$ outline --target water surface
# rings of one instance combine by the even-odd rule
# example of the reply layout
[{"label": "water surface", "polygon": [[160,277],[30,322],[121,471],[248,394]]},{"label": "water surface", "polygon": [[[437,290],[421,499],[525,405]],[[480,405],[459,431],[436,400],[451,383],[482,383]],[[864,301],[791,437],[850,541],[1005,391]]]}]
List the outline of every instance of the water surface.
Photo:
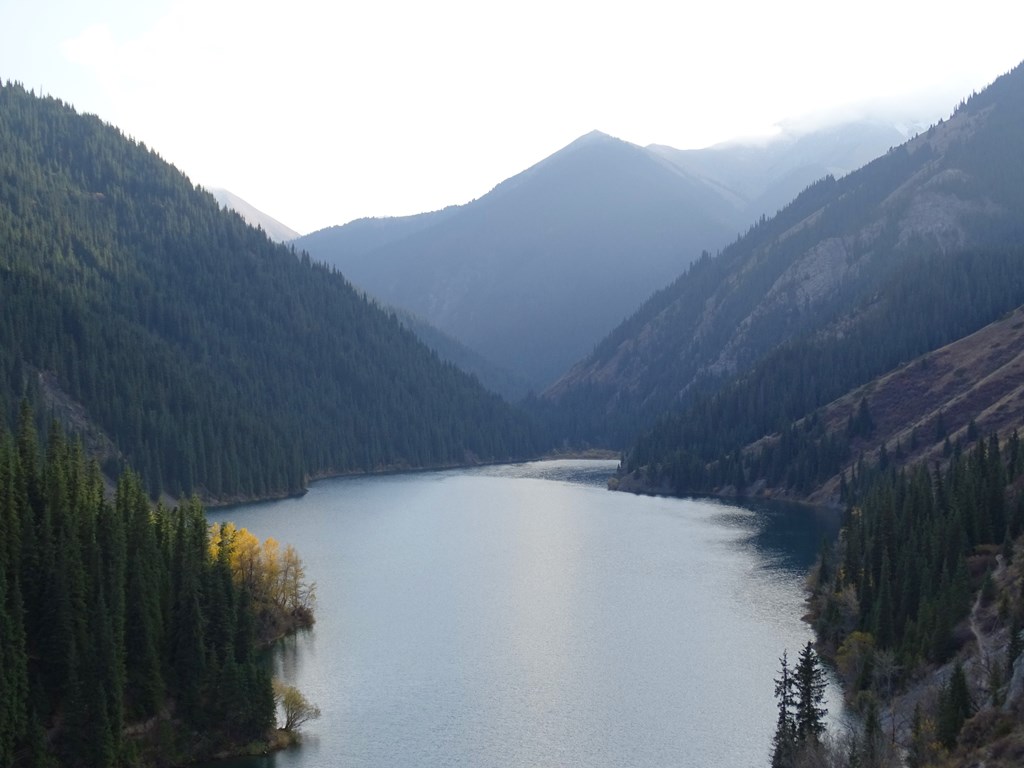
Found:
[{"label": "water surface", "polygon": [[692,766],[734,768],[767,766],[776,713],[772,683],[784,648],[793,656],[812,635],[799,618],[803,612],[802,580],[824,537],[836,534],[835,516],[800,507],[758,506],[746,509],[717,502],[644,497],[604,490],[616,462],[560,461],[443,472],[330,480],[316,483],[302,499],[237,507],[209,514],[296,546],[319,590],[316,628],[284,642],[274,655],[275,675],[300,688],[324,713],[305,728],[303,746],[269,758],[239,762],[236,766],[375,768],[387,766],[502,768],[557,766],[585,768]]}]

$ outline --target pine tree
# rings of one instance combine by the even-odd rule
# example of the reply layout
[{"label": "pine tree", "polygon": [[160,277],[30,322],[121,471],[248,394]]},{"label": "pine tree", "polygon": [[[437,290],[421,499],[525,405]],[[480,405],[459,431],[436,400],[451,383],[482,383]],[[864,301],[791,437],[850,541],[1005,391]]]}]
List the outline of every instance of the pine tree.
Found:
[{"label": "pine tree", "polygon": [[796,704],[794,699],[795,681],[789,667],[787,653],[785,650],[780,660],[780,676],[775,681],[775,696],[777,700],[778,712],[776,731],[773,739],[771,764],[773,768],[791,768],[795,763],[797,752],[796,722],[795,718]]},{"label": "pine tree", "polygon": [[127,691],[130,717],[146,718],[156,714],[163,699],[165,687],[160,656],[164,634],[160,571],[163,562],[156,539],[156,528],[138,476],[130,472],[122,475],[118,485],[115,504],[117,513],[127,532],[125,643]]},{"label": "pine tree", "polygon": [[811,642],[809,640],[801,652],[794,672],[795,704],[795,721],[796,735],[798,743],[817,742],[825,729],[825,720],[828,710],[823,705],[826,686],[826,680],[824,670]]},{"label": "pine tree", "polygon": [[895,639],[895,632],[893,626],[893,612],[894,608],[891,591],[890,562],[887,548],[882,556],[882,565],[879,580],[879,590],[875,605],[874,634],[877,646],[881,649],[886,649],[892,646]]},{"label": "pine tree", "polygon": [[201,606],[202,562],[207,555],[205,542],[196,542],[193,535],[194,529],[191,518],[195,512],[189,507],[177,509],[173,548],[174,577],[171,619],[169,633],[170,666],[173,672],[175,693],[189,721],[196,725],[202,718],[202,696],[206,664],[203,615]]},{"label": "pine tree", "polygon": [[948,749],[954,748],[962,725],[973,713],[974,709],[963,668],[958,659],[949,680],[940,692],[937,731],[937,736],[940,742]]},{"label": "pine tree", "polygon": [[27,726],[28,663],[19,570],[17,559],[20,553],[20,531],[14,492],[16,479],[15,475],[14,450],[8,435],[0,430],[0,768],[8,768],[13,765],[15,745],[25,737]]}]

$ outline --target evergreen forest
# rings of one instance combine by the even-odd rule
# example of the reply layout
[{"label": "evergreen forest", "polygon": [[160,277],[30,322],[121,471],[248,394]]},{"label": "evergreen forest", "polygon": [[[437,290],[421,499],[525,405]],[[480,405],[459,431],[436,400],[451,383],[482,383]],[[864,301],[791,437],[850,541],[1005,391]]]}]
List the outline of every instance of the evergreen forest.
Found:
[{"label": "evergreen forest", "polygon": [[519,412],[425,348],[400,322],[353,289],[341,275],[253,229],[151,151],[93,116],[81,115],[55,98],[38,98],[16,83],[0,86],[0,373],[0,408],[10,424],[24,396],[40,414],[53,414],[84,441],[109,477],[129,466],[141,474],[147,494],[199,495],[214,502],[300,493],[309,479],[320,475],[516,459],[535,455],[541,447],[538,431]]},{"label": "evergreen forest", "polygon": [[[639,474],[644,484],[674,493],[714,492],[728,485],[740,492],[759,481],[799,496],[832,477],[856,458],[853,447],[858,437],[870,437],[870,412],[850,423],[845,431],[829,430],[816,413],[828,403],[888,371],[989,324],[1024,303],[1024,251],[1017,245],[1005,249],[918,257],[882,274],[868,286],[844,323],[843,335],[824,334],[801,337],[778,347],[746,374],[719,390],[694,396],[690,406],[664,416],[627,451],[622,472]],[[780,436],[744,451],[765,435]]]},{"label": "evergreen forest", "polygon": [[[835,547],[825,546],[810,580],[810,619],[816,631],[819,651],[835,666],[849,701],[863,717],[864,733],[842,746],[845,761],[878,766],[899,766],[901,751],[912,768],[973,764],[971,755],[989,754],[992,765],[1013,764],[1020,737],[1017,715],[1022,691],[1012,682],[1014,666],[1021,654],[1024,602],[1020,582],[1024,521],[1024,449],[1016,430],[1003,447],[994,434],[954,453],[944,467],[921,464],[905,469],[875,467],[852,479],[846,491],[850,500],[841,536]],[[896,711],[901,707],[914,710],[907,726],[898,726]],[[911,704],[903,703],[899,696],[909,689]],[[880,727],[882,713],[890,720],[887,728]],[[780,765],[802,765],[793,758]]]},{"label": "evergreen forest", "polygon": [[86,458],[81,442],[67,440],[55,423],[41,442],[28,404],[21,405],[17,434],[0,433],[0,726],[0,766],[115,766],[188,761],[265,739],[275,724],[275,701],[271,681],[257,653],[263,620],[249,586],[232,571],[233,537],[218,536],[219,546],[214,550],[202,506],[193,499],[171,509],[150,504],[139,476],[129,471],[122,475],[112,498],[107,497],[98,464]]}]

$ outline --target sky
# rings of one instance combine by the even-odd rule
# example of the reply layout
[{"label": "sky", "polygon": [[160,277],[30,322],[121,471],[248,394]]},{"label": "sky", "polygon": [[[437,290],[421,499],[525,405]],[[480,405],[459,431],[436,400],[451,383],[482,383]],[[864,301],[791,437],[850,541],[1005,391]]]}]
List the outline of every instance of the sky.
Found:
[{"label": "sky", "polygon": [[633,143],[696,148],[742,137],[765,137],[789,129],[869,116],[928,124],[951,113],[958,102],[1024,60],[1024,4],[1011,0],[861,0],[857,3],[816,0],[661,2],[430,0],[278,0],[0,0],[0,76],[99,116],[150,147],[202,186],[226,188],[302,234],[365,216],[407,215],[471,201],[594,128]]}]

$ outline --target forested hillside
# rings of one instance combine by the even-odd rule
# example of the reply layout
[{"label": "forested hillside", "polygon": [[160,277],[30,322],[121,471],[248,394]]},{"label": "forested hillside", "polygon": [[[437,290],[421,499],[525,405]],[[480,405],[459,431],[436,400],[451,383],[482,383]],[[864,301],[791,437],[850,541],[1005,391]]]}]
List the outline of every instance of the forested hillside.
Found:
[{"label": "forested hillside", "polygon": [[341,275],[265,238],[149,150],[92,116],[81,116],[57,100],[37,98],[15,83],[0,87],[0,407],[9,419],[24,394],[41,413],[54,413],[87,438],[89,447],[105,454],[104,468],[110,475],[126,464],[141,472],[150,493],[189,494],[195,490],[213,501],[294,493],[316,474],[508,459],[531,455],[539,442],[524,418],[452,366],[442,363],[395,320],[355,292]]},{"label": "forested hillside", "polygon": [[[874,288],[870,310],[848,324],[842,336],[821,335],[784,344],[737,381],[712,394],[696,395],[690,407],[662,418],[628,453],[623,487],[657,486],[673,492],[761,492],[823,501],[837,501],[841,475],[866,457],[873,464],[884,453],[895,463],[903,464],[942,453],[944,441],[962,439],[973,420],[1006,438],[1014,427],[1024,425],[1024,414],[1015,402],[1020,393],[1019,357],[1024,341],[1018,303],[1024,299],[1024,249],[1013,247],[1003,251],[933,257],[925,264],[913,259],[909,268]],[[972,329],[994,320],[982,330],[965,337]],[[868,382],[848,392],[849,385]]]},{"label": "forested hillside", "polygon": [[816,408],[902,363],[980,328],[1024,302],[1020,273],[1020,237],[1024,229],[1024,139],[1018,129],[1024,116],[1024,70],[1018,68],[960,106],[948,120],[843,179],[827,178],[813,185],[776,216],[762,221],[720,255],[703,257],[672,285],[660,292],[596,348],[595,353],[545,393],[538,407],[560,420],[573,441],[622,445],[672,411],[631,453],[630,466],[688,465],[692,468],[720,458],[767,434],[779,431]]},{"label": "forested hillside", "polygon": [[521,400],[530,390],[529,382],[506,369],[500,367],[485,357],[467,347],[456,339],[409,312],[395,309],[395,314],[403,325],[416,335],[418,339],[437,354],[440,359],[451,363],[461,370],[475,377],[487,389],[500,395],[508,401],[513,403]]},{"label": "forested hillside", "polygon": [[119,480],[114,500],[107,500],[97,464],[86,459],[80,444],[68,442],[56,427],[40,442],[28,407],[23,406],[16,436],[0,428],[0,766],[106,766],[151,764],[155,755],[164,764],[187,762],[224,749],[266,740],[275,723],[275,706],[270,677],[256,654],[260,627],[251,590],[231,573],[232,545],[222,543],[215,558],[210,549],[208,526],[201,505],[192,501],[174,509],[152,508],[138,477],[128,472]]},{"label": "forested hillside", "polygon": [[919,462],[906,469],[880,465],[862,470],[847,488],[848,505],[841,535],[834,547],[826,544],[809,578],[809,620],[817,632],[817,651],[830,661],[842,682],[847,706],[860,714],[858,727],[796,740],[792,726],[784,729],[780,701],[780,724],[774,743],[772,767],[863,765],[878,768],[949,768],[984,765],[993,768],[1016,768],[1024,757],[1024,665],[1021,661],[1024,619],[1021,582],[1024,548],[1024,500],[1021,491],[1024,451],[1016,430],[1003,442],[992,434],[954,448],[944,465]]}]

